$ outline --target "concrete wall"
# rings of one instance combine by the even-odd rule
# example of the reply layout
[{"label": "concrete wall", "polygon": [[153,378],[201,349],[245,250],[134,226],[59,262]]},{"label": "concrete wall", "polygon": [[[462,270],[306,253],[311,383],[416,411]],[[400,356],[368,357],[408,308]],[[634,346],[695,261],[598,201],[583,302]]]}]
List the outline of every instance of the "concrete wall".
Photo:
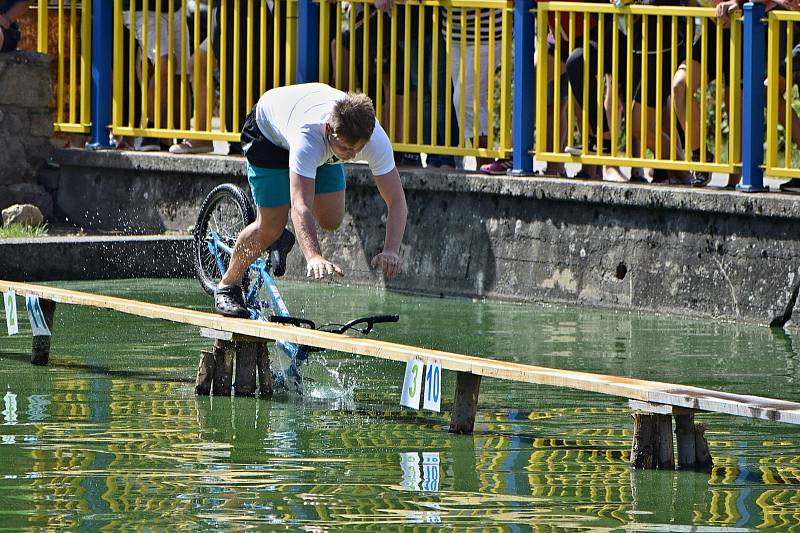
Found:
[{"label": "concrete wall", "polygon": [[31,203],[40,208],[47,218],[53,211],[53,203],[50,194],[38,184],[37,171],[50,155],[53,118],[49,107],[52,93],[49,56],[28,52],[0,53],[0,170],[0,210],[17,203]]},{"label": "concrete wall", "polygon": [[[750,195],[725,191],[659,186],[641,186],[541,178],[504,178],[418,170],[402,172],[411,213],[402,252],[407,271],[387,286],[415,292],[582,304],[627,310],[639,310],[749,321],[764,324],[784,322],[792,312],[800,283],[800,205],[794,197],[781,194]],[[211,156],[188,159],[154,154],[91,153],[76,151],[59,151],[62,173],[58,194],[59,207],[87,227],[119,228],[141,232],[189,229],[203,195],[219,182],[232,181],[246,187],[243,159]],[[353,165],[349,170],[347,216],[340,230],[323,236],[323,249],[346,269],[348,283],[382,285],[383,281],[368,266],[370,258],[381,249],[385,220],[384,207],[367,169]],[[304,278],[304,263],[300,253],[290,255],[290,275]]]}]

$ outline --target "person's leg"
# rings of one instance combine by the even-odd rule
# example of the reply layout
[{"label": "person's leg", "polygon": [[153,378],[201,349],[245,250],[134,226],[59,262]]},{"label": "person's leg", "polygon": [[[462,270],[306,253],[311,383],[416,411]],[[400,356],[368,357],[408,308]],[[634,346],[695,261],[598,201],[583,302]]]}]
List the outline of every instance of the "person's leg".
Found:
[{"label": "person's leg", "polygon": [[346,183],[343,164],[325,164],[317,169],[315,184],[315,196],[312,210],[317,223],[325,230],[332,231],[338,228],[343,220],[345,209],[345,193]]},{"label": "person's leg", "polygon": [[282,206],[266,208],[258,207],[255,222],[245,227],[238,236],[228,268],[220,281],[221,286],[239,284],[248,266],[266,250],[268,246],[280,237],[288,221],[289,205],[287,204]]}]

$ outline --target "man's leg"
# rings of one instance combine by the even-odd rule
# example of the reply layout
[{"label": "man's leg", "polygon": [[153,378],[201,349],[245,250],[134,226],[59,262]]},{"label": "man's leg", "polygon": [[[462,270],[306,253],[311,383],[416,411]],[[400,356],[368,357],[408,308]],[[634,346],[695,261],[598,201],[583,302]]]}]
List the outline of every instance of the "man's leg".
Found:
[{"label": "man's leg", "polygon": [[250,264],[272,243],[281,235],[288,219],[289,205],[257,209],[256,221],[246,227],[238,236],[228,268],[220,281],[221,286],[238,284]]}]

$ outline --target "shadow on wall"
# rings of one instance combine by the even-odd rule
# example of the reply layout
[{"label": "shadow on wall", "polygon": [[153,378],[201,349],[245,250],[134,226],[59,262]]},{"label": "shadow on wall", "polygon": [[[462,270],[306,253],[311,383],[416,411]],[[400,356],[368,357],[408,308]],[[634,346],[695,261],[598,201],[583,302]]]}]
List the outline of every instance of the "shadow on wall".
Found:
[{"label": "shadow on wall", "polygon": [[[488,227],[490,219],[483,209],[476,210],[468,194],[454,193],[432,195],[429,191],[407,190],[408,218],[401,252],[404,262],[404,271],[396,280],[386,280],[386,287],[441,295],[454,294],[481,297],[493,291],[496,283],[496,258]],[[386,206],[375,188],[357,187],[348,192],[348,213],[352,219],[352,230],[359,240],[354,249],[361,249],[366,265],[382,249],[386,219]],[[380,226],[380,231],[375,230],[376,225]]]}]

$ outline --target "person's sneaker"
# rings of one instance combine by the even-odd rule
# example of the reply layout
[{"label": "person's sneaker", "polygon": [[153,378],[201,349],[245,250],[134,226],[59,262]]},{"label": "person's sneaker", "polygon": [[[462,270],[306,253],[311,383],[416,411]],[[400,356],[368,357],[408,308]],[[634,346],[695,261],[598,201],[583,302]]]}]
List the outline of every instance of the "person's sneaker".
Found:
[{"label": "person's sneaker", "polygon": [[456,168],[456,162],[454,156],[449,155],[433,154],[428,154],[426,162],[427,167],[439,168],[443,170],[454,169]]},{"label": "person's sneaker", "polygon": [[510,159],[499,159],[489,163],[480,166],[480,171],[487,174],[494,175],[506,175],[510,169],[514,166]]},{"label": "person's sneaker", "polygon": [[[581,144],[576,145],[566,146],[564,150],[567,154],[575,156],[580,156],[585,153]],[[588,145],[588,153],[590,155],[596,153],[598,148],[596,139],[590,137]],[[603,144],[601,148],[601,154],[611,154],[611,141],[608,139],[603,139]]]},{"label": "person's sneaker", "polygon": [[703,187],[707,186],[710,182],[712,177],[710,172],[700,171],[691,171],[691,185],[694,187]]},{"label": "person's sneaker", "polygon": [[161,145],[159,139],[151,137],[142,137],[138,143],[134,145],[134,150],[139,151],[143,151],[147,152],[152,151],[161,151]]},{"label": "person's sneaker", "polygon": [[395,152],[394,156],[395,162],[396,167],[422,167],[422,164],[420,154],[414,153],[407,153]]},{"label": "person's sneaker", "polygon": [[221,288],[217,288],[215,292],[215,308],[217,312],[225,316],[241,318],[249,318],[250,314],[246,307],[241,286],[237,285],[232,285]]},{"label": "person's sneaker", "polygon": [[280,277],[285,274],[288,254],[294,245],[296,240],[292,232],[285,228],[280,237],[268,247],[268,253],[270,256],[270,260],[272,267],[272,274],[276,277]]}]

